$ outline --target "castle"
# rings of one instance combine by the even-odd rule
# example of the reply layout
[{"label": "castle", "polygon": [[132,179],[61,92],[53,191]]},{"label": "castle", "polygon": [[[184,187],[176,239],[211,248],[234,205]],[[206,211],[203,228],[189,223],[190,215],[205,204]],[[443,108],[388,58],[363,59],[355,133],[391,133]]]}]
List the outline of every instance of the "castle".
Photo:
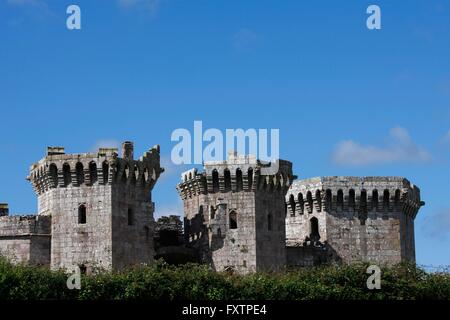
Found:
[{"label": "castle", "polygon": [[381,264],[415,260],[414,220],[421,206],[420,190],[404,178],[390,177],[326,177],[300,180],[293,174],[291,161],[278,160],[276,171],[265,170],[266,165],[251,155],[246,156],[230,153],[225,161],[205,163],[203,173],[193,169],[183,173],[177,188],[184,205],[184,233],[177,217],[162,218],[156,223],[153,216],[155,209],[150,193],[164,170],[160,165],[160,149],[157,145],[135,161],[132,141],[122,144],[122,156],[118,157],[118,149],[100,148],[97,153],[79,154],[66,154],[63,147],[49,147],[45,158],[32,165],[28,178],[38,196],[38,214],[29,216],[9,215],[7,204],[0,204],[0,254],[17,263],[27,263],[48,266],[54,270],[79,268],[83,273],[98,269],[119,270],[128,266],[151,263],[160,257],[175,261],[179,258],[211,265],[216,271],[234,271],[240,273],[282,270],[287,267],[301,267],[333,262],[346,263],[357,261],[369,261]]}]

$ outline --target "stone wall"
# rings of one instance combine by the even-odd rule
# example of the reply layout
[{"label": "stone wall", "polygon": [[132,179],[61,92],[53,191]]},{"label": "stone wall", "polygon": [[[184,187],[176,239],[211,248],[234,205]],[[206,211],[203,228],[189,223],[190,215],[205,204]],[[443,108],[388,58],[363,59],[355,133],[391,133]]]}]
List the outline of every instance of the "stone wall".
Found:
[{"label": "stone wall", "polygon": [[311,238],[311,219],[317,217],[319,225],[320,242],[325,242],[339,257],[343,262],[364,261],[371,261],[379,263],[396,263],[402,261],[415,261],[414,240],[414,220],[420,207],[424,204],[420,199],[420,190],[404,178],[392,177],[323,177],[297,181],[293,184],[286,197],[287,210],[286,215],[287,245],[292,247],[301,245]]},{"label": "stone wall", "polygon": [[2,216],[0,219],[0,255],[5,257],[13,263],[28,263],[36,265],[40,265],[49,266],[50,262],[50,240],[51,242],[50,227],[51,221],[50,217],[26,216]]}]

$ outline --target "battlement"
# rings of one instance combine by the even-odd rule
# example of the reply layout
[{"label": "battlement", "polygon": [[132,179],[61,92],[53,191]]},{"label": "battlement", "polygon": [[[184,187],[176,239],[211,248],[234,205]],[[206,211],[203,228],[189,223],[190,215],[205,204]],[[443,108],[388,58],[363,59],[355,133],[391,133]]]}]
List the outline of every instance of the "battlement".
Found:
[{"label": "battlement", "polygon": [[66,154],[63,147],[48,147],[46,157],[31,166],[29,175],[27,178],[31,183],[36,193],[39,195],[53,188],[78,187],[83,185],[90,186],[97,184],[103,185],[122,184],[127,184],[151,190],[164,169],[160,167],[160,151],[159,146],[155,146],[137,160],[133,159],[133,142],[125,142],[123,145],[123,151],[122,158],[119,158],[117,148],[100,148],[97,153],[70,154]]},{"label": "battlement", "polygon": [[50,235],[51,231],[51,217],[47,216],[25,215],[18,216],[14,215],[15,216],[4,216],[0,217],[0,237],[14,237],[36,235]]},{"label": "battlement", "polygon": [[421,206],[425,204],[420,198],[420,189],[404,178],[400,177],[319,177],[296,181],[293,183],[286,196],[287,213],[291,215],[324,211],[329,212],[346,212],[350,211],[379,212],[386,212],[402,211],[414,218]]},{"label": "battlement", "polygon": [[282,160],[277,161],[278,169],[275,174],[264,174],[263,169],[268,166],[252,155],[239,155],[234,152],[228,153],[228,159],[224,161],[217,161],[205,162],[204,167],[204,171],[200,173],[195,169],[189,170],[181,174],[181,182],[177,187],[178,192],[183,200],[199,194],[224,193],[231,192],[250,192],[261,191],[286,193],[291,184],[296,177],[292,174],[292,163],[288,161]]}]

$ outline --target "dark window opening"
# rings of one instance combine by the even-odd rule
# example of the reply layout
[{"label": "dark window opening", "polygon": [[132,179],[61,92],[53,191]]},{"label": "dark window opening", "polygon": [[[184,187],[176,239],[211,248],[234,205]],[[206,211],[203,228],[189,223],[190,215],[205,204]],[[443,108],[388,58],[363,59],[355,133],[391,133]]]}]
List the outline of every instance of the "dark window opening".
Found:
[{"label": "dark window opening", "polygon": [[224,172],[224,178],[225,188],[225,192],[231,191],[231,175],[229,170],[227,169],[225,169]]},{"label": "dark window opening", "polygon": [[311,213],[313,212],[313,203],[314,205],[313,201],[312,194],[309,190],[307,193],[308,212]]},{"label": "dark window opening", "polygon": [[326,192],[326,209],[331,211],[332,209],[332,191],[329,189],[327,189]]},{"label": "dark window opening", "polygon": [[303,214],[304,212],[304,203],[303,194],[301,193],[300,192],[298,196],[299,208],[299,214]]},{"label": "dark window opening", "polygon": [[212,173],[213,192],[218,192],[219,190],[219,175],[217,170],[215,168]]},{"label": "dark window opening", "polygon": [[314,241],[318,241],[320,239],[319,228],[319,223],[317,218],[315,217],[314,217],[310,219],[310,239]]},{"label": "dark window opening", "polygon": [[95,162],[91,162],[89,165],[89,169],[90,183],[92,184],[96,183],[98,179],[97,166]]},{"label": "dark window opening", "polygon": [[85,275],[87,272],[87,268],[84,264],[80,264],[82,265],[79,265],[80,274]]},{"label": "dark window opening", "polygon": [[395,196],[394,201],[396,206],[399,206],[401,199],[401,191],[397,189],[395,192]]},{"label": "dark window opening", "polygon": [[49,169],[50,173],[51,179],[52,184],[51,187],[56,188],[58,185],[58,170],[56,165],[55,164],[51,164]]},{"label": "dark window opening", "polygon": [[350,208],[355,209],[355,192],[352,188],[349,192],[349,206]]},{"label": "dark window opening", "polygon": [[383,206],[384,210],[388,210],[389,209],[390,199],[390,194],[389,190],[385,190],[384,192],[383,199]]},{"label": "dark window opening", "polygon": [[340,188],[340,190],[338,190],[337,197],[337,206],[338,210],[343,210],[344,201],[344,197],[343,192]]},{"label": "dark window opening", "polygon": [[104,184],[108,184],[109,178],[109,164],[106,162],[105,161],[102,165],[102,169],[103,181]]},{"label": "dark window opening", "polygon": [[127,219],[128,221],[128,225],[130,226],[134,224],[134,213],[132,209],[130,209],[132,208],[128,209]]},{"label": "dark window opening", "polygon": [[267,218],[268,224],[268,231],[272,231],[273,227],[273,218],[271,214],[268,214]]},{"label": "dark window opening", "polygon": [[86,206],[83,204],[79,206],[78,211],[78,223],[81,224],[86,224]]},{"label": "dark window opening", "polygon": [[321,194],[320,190],[316,190],[315,196],[318,206],[318,211],[320,212],[322,209],[322,201]]},{"label": "dark window opening", "polygon": [[231,211],[229,215],[229,228],[232,229],[236,229],[238,228],[237,217],[237,213],[235,211]]},{"label": "dark window opening", "polygon": [[64,164],[63,167],[63,172],[64,186],[66,186],[70,185],[72,179],[71,178],[71,170],[69,165],[68,164]]},{"label": "dark window opening", "polygon": [[291,194],[290,197],[289,204],[290,202],[291,212],[291,216],[295,216],[296,210],[296,205],[294,195]]},{"label": "dark window opening", "polygon": [[251,191],[253,186],[253,169],[250,168],[248,171],[248,191]]},{"label": "dark window opening", "polygon": [[84,183],[84,168],[82,163],[77,163],[76,166],[76,174],[77,184],[80,185]]},{"label": "dark window opening", "polygon": [[242,171],[239,169],[237,169],[236,172],[236,191],[242,191],[243,189],[243,182]]},{"label": "dark window opening", "polygon": [[378,201],[379,203],[378,198],[379,200],[378,190],[373,190],[372,197],[372,206],[374,211],[377,211],[378,207]]}]

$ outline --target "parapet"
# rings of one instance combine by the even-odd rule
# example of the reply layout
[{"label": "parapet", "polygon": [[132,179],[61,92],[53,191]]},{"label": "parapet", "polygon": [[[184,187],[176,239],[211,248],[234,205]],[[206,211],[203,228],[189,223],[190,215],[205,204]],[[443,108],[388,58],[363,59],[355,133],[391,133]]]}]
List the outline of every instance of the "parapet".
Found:
[{"label": "parapet", "polygon": [[164,170],[160,165],[160,150],[159,146],[155,146],[145,153],[138,160],[134,160],[133,153],[133,142],[125,142],[123,145],[123,158],[119,158],[117,148],[101,148],[95,153],[71,154],[66,154],[63,147],[48,147],[46,157],[31,166],[29,175],[27,178],[31,183],[36,193],[39,195],[53,188],[76,187],[84,185],[91,186],[97,184],[105,185],[120,184],[132,184],[138,187],[143,187],[151,190],[159,177]]},{"label": "parapet", "polygon": [[177,187],[178,192],[183,200],[199,194],[204,194],[234,192],[253,192],[257,191],[280,192],[285,194],[295,178],[292,172],[292,163],[284,160],[278,160],[276,169],[273,173],[266,169],[267,165],[252,155],[239,155],[233,152],[228,154],[228,159],[224,161],[217,161],[205,162],[204,167],[204,171],[200,173],[195,169],[189,170],[181,174],[181,182]]},{"label": "parapet", "polygon": [[292,215],[315,211],[319,212],[323,211],[330,212],[363,211],[369,212],[373,211],[378,212],[384,212],[403,211],[415,218],[421,206],[425,205],[420,196],[420,189],[405,178],[399,177],[350,177],[335,176],[331,177],[319,177],[296,181],[293,183],[286,196],[286,201],[288,212]]},{"label": "parapet", "polygon": [[22,215],[22,216],[15,215],[11,216],[6,216],[0,217],[0,237],[15,237],[22,236],[41,235],[45,235],[47,236],[51,234],[51,216]]}]

